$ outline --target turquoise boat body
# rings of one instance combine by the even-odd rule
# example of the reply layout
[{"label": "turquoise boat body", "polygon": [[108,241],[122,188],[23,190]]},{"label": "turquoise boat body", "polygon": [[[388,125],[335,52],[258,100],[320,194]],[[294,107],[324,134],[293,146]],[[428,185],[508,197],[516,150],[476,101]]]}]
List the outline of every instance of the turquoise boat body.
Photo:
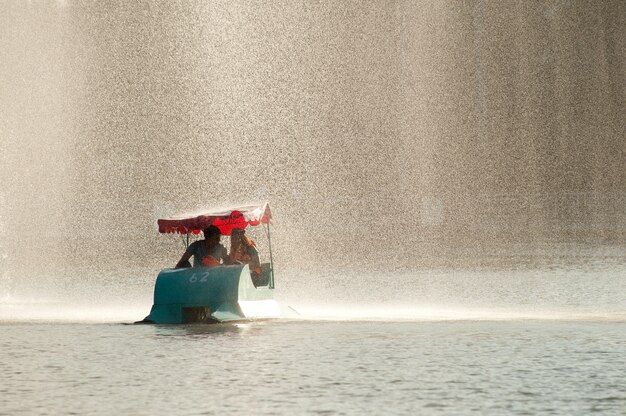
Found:
[{"label": "turquoise boat body", "polygon": [[[150,314],[143,322],[161,324],[175,324],[205,322],[224,322],[253,319],[274,318],[281,316],[280,306],[273,299],[273,290],[270,285],[255,287],[252,281],[248,265],[227,265],[229,266],[199,267],[176,269],[165,269],[160,272],[156,280],[154,294],[154,302]],[[268,264],[262,264],[262,281],[270,282],[263,277],[272,274]]]}]

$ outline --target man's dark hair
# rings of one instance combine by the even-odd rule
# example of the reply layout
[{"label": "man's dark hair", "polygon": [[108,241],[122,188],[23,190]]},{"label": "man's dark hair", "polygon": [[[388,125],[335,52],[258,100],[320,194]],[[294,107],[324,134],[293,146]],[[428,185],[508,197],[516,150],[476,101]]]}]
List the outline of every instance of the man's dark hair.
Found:
[{"label": "man's dark hair", "polygon": [[217,235],[221,235],[219,228],[213,225],[211,225],[203,230],[203,231],[205,238],[209,238],[214,236]]}]

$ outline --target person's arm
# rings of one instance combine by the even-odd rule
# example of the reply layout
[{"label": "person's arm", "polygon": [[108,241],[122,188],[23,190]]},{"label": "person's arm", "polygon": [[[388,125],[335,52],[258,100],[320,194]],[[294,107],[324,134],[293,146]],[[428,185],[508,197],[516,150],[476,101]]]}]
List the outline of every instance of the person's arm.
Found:
[{"label": "person's arm", "polygon": [[261,267],[259,255],[257,248],[251,247],[249,254],[250,255],[252,259],[250,264],[250,268],[253,269],[257,268],[260,269]]},{"label": "person's arm", "polygon": [[226,264],[234,264],[234,256],[236,252],[236,248],[231,244],[229,253],[228,251],[223,252],[225,253],[225,255],[224,260]]},{"label": "person's arm", "polygon": [[185,263],[189,262],[190,257],[196,253],[198,242],[196,241],[188,246],[185,252],[182,256],[178,263],[176,264],[175,268],[181,268],[185,267]]},{"label": "person's arm", "polygon": [[178,263],[176,264],[175,268],[183,268],[183,264],[187,262],[190,258],[192,254],[186,251],[182,256]]}]

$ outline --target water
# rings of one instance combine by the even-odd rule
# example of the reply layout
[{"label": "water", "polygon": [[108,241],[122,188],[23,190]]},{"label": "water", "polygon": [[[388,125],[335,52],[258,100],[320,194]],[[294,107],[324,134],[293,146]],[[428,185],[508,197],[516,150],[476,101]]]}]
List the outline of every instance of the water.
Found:
[{"label": "water", "polygon": [[[513,414],[624,414],[626,410],[626,358],[623,353],[626,347],[626,288],[622,267],[599,264],[577,267],[536,270],[461,270],[387,274],[384,285],[375,283],[375,274],[361,275],[357,285],[353,281],[357,276],[333,275],[336,283],[326,288],[307,276],[279,281],[278,299],[300,311],[300,319],[212,325],[153,326],[124,324],[143,318],[150,308],[149,296],[134,297],[132,285],[124,295],[105,296],[104,285],[89,304],[87,294],[78,294],[75,301],[7,298],[0,301],[0,340],[2,384],[0,391],[0,414],[339,414]],[[309,281],[309,292],[297,287]]]},{"label": "water", "polygon": [[196,325],[171,327],[137,326],[114,324],[2,323],[2,345],[0,413],[5,414],[285,414],[504,414],[623,414],[626,410],[626,388],[624,384],[626,321],[516,320],[493,321],[336,321],[265,322],[214,326]]}]

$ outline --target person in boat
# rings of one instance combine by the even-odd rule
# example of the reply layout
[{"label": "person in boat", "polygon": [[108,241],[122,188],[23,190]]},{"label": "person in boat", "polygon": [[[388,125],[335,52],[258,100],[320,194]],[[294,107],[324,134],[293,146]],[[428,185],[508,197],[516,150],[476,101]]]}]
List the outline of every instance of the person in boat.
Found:
[{"label": "person in boat", "polygon": [[220,242],[221,234],[220,229],[212,225],[203,230],[205,240],[198,240],[189,245],[189,246],[175,267],[180,268],[189,267],[189,260],[192,255],[194,258],[194,267],[198,267],[202,266],[207,267],[217,266],[223,263],[227,263],[229,259],[226,248]]},{"label": "person in boat", "polygon": [[252,239],[245,235],[245,230],[240,228],[234,228],[231,233],[231,244],[228,263],[233,264],[248,264],[250,271],[253,283],[257,286],[260,280],[261,272],[261,266],[258,251],[255,243]]}]

